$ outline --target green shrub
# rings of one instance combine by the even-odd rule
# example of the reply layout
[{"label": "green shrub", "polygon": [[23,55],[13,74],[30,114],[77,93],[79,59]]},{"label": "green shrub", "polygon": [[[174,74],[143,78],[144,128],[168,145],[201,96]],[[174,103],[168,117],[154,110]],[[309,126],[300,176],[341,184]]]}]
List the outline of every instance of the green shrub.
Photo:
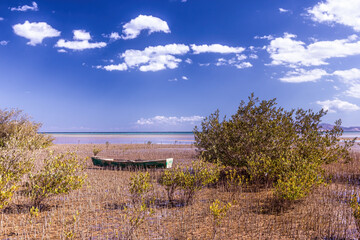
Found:
[{"label": "green shrub", "polygon": [[[252,181],[257,182],[273,184],[277,187],[278,191],[283,193],[278,195],[285,198],[289,197],[294,200],[306,195],[321,177],[321,165],[336,161],[340,158],[349,159],[349,148],[353,145],[355,140],[345,142],[341,146],[339,143],[342,132],[340,119],[332,130],[323,130],[320,125],[321,119],[326,113],[322,110],[316,113],[311,110],[300,109],[287,111],[277,106],[276,99],[259,101],[252,93],[247,104],[243,100],[236,113],[229,119],[220,120],[219,110],[202,121],[201,132],[196,126],[194,130],[195,138],[195,145],[200,149],[199,154],[206,162],[221,163],[226,166],[245,168]],[[292,178],[292,173],[303,172],[305,176],[301,180]],[[288,186],[295,181],[302,186],[299,188],[292,188]],[[291,192],[283,194],[287,189]],[[312,168],[304,167],[306,165]]]},{"label": "green shrub", "polygon": [[38,132],[42,124],[31,121],[31,118],[20,110],[13,109],[11,110],[0,110],[0,148],[11,148],[11,144],[15,144],[17,148],[20,148],[29,150],[33,150],[47,147],[51,145],[53,140],[51,136],[37,133]]},{"label": "green shrub", "polygon": [[144,199],[145,199],[145,195],[150,192],[153,188],[153,186],[150,179],[150,175],[149,172],[144,173],[140,172],[131,177],[130,180],[129,186],[129,190],[131,194],[133,202],[138,202]]},{"label": "green shrub", "polygon": [[196,193],[207,185],[213,183],[217,182],[220,172],[221,168],[217,165],[206,164],[205,162],[201,161],[195,161],[188,167],[182,168],[178,166],[174,168],[165,170],[159,180],[159,183],[164,186],[167,192],[169,202],[172,206],[174,203],[174,196],[176,191],[180,189],[184,204],[187,205],[191,203]]},{"label": "green shrub", "polygon": [[25,185],[25,193],[30,197],[33,206],[39,207],[44,200],[55,195],[63,194],[67,194],[74,190],[81,188],[83,185],[87,176],[84,172],[85,164],[79,160],[75,153],[60,154],[56,155],[51,151],[48,156],[44,160],[44,167],[37,172],[29,174],[28,180]]},{"label": "green shrub", "polygon": [[99,154],[102,150],[98,148],[94,147],[93,148],[92,152],[93,150],[93,156],[97,156],[97,154]]}]

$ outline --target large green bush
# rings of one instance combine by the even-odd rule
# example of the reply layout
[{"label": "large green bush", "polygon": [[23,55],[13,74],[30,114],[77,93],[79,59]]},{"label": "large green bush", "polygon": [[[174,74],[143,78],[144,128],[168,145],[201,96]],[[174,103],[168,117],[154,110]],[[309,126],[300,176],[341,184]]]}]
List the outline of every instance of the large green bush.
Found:
[{"label": "large green bush", "polygon": [[30,173],[25,185],[25,193],[29,196],[32,201],[32,205],[38,208],[43,201],[53,196],[63,194],[68,194],[72,191],[82,187],[87,176],[84,171],[85,167],[84,161],[80,161],[75,153],[69,152],[65,154],[55,154],[51,151],[45,159],[44,158],[43,167],[35,173]]},{"label": "large green bush", "polygon": [[[340,158],[349,159],[349,149],[355,141],[345,141],[344,144],[339,144],[339,138],[342,134],[341,121],[336,121],[333,129],[325,130],[320,127],[321,119],[326,113],[325,111],[313,112],[312,110],[294,109],[289,111],[277,106],[276,99],[261,101],[252,94],[246,104],[243,100],[236,113],[229,119],[220,120],[219,110],[203,120],[200,130],[195,126],[195,144],[198,148],[201,158],[208,162],[219,163],[228,166],[244,168],[250,176],[251,180],[272,183],[277,187],[277,195],[285,199],[296,200],[307,194],[313,186],[322,181],[321,165],[336,161]],[[302,173],[303,177],[297,178],[295,183],[294,173]],[[302,186],[297,189],[290,187],[291,180],[296,186]]]},{"label": "large green bush", "polygon": [[41,125],[32,121],[29,117],[18,110],[0,110],[0,209],[6,206],[10,202],[11,198],[24,176],[32,170],[35,155],[34,150],[49,146],[52,142],[52,138],[42,134],[39,134],[38,131]]}]

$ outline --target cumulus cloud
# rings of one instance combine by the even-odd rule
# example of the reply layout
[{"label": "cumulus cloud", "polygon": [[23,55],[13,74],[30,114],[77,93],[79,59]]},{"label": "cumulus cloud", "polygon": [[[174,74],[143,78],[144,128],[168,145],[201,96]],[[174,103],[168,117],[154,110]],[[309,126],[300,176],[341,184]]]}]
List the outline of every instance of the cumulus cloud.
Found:
[{"label": "cumulus cloud", "polygon": [[182,79],[185,80],[189,80],[189,78],[185,76],[182,76]]},{"label": "cumulus cloud", "polygon": [[41,44],[44,38],[56,37],[60,36],[61,32],[53,28],[45,22],[34,22],[30,23],[30,22],[26,20],[24,24],[17,24],[12,26],[14,33],[22,37],[26,38],[30,40],[27,44],[33,46],[38,45],[36,44]]},{"label": "cumulus cloud", "polygon": [[139,70],[144,72],[149,71],[157,71],[162,70],[167,68],[172,69],[177,68],[179,63],[183,60],[175,57],[174,55],[181,55],[185,54],[189,51],[189,47],[183,44],[167,44],[169,45],[150,46],[141,51],[142,50],[132,50],[134,49],[127,50],[121,55],[128,67],[139,67]]},{"label": "cumulus cloud", "polygon": [[3,21],[5,19],[2,17],[0,17],[0,21]]},{"label": "cumulus cloud", "polygon": [[160,116],[156,116],[152,118],[143,118],[139,119],[136,123],[139,125],[177,125],[181,124],[186,123],[194,124],[203,120],[204,117],[200,116],[180,117],[172,117]]},{"label": "cumulus cloud", "polygon": [[58,40],[58,41],[55,46],[55,47],[62,48],[66,48],[68,49],[81,51],[87,49],[102,48],[108,45],[104,42],[98,42],[90,43],[89,40],[91,40],[91,36],[89,32],[87,32],[84,30],[74,30],[73,33],[73,37],[74,41],[69,41],[62,39]]},{"label": "cumulus cloud", "polygon": [[176,78],[172,78],[174,79],[170,79],[167,81],[172,82],[177,82],[179,80]]},{"label": "cumulus cloud", "polygon": [[244,51],[245,49],[246,48],[240,47],[230,47],[225,45],[217,44],[213,44],[209,45],[205,44],[203,45],[199,45],[191,44],[191,49],[193,50],[194,54],[207,53],[219,53],[223,54],[234,53],[240,53]]},{"label": "cumulus cloud", "polygon": [[10,8],[11,11],[23,11],[21,12],[30,11],[38,11],[38,6],[36,2],[32,2],[32,6],[25,5],[21,6],[15,7]]},{"label": "cumulus cloud", "polygon": [[9,42],[9,41],[2,40],[1,42],[0,40],[0,45],[3,46],[7,45]]},{"label": "cumulus cloud", "polygon": [[317,41],[308,45],[301,41],[295,41],[296,35],[285,33],[283,37],[278,37],[271,41],[269,46],[266,48],[272,59],[271,65],[285,65],[290,67],[307,66],[312,66],[327,65],[326,60],[335,57],[345,57],[360,54],[360,42],[356,35],[352,35],[345,39],[342,39],[330,41]]},{"label": "cumulus cloud", "polygon": [[335,23],[342,24],[351,27],[356,31],[360,31],[360,1],[354,0],[327,0],[323,2],[320,2],[312,8],[308,9],[309,14],[314,21],[322,23],[325,22],[330,24]]},{"label": "cumulus cloud", "polygon": [[113,64],[101,67],[102,68],[108,71],[126,71],[128,68],[126,64],[124,63],[120,63],[122,64],[114,65]]},{"label": "cumulus cloud", "polygon": [[335,113],[338,111],[343,111],[350,112],[360,110],[360,107],[355,104],[350,103],[346,101],[344,101],[337,99],[332,100],[318,101],[316,103],[320,105],[323,109],[328,111],[330,113]]},{"label": "cumulus cloud", "polygon": [[85,31],[86,30],[74,30],[73,33],[74,34],[73,39],[76,40],[91,40],[91,38],[90,33]]},{"label": "cumulus cloud", "polygon": [[236,64],[234,66],[239,69],[248,68],[252,67],[253,65],[249,62],[244,62]]},{"label": "cumulus cloud", "polygon": [[287,72],[285,76],[281,78],[280,77],[280,81],[291,83],[313,82],[314,82],[322,78],[323,76],[328,75],[327,72],[321,69],[306,70],[299,68],[301,69],[295,69],[297,70]]},{"label": "cumulus cloud", "polygon": [[243,62],[243,60],[247,59],[247,56],[243,54],[236,54],[236,56],[229,59],[221,58],[217,59],[217,62],[214,64],[217,66],[222,66],[227,65],[234,66],[239,69],[252,67],[252,64],[248,62]]},{"label": "cumulus cloud", "polygon": [[342,82],[344,82],[348,87],[349,88],[345,91],[345,95],[356,98],[360,98],[360,69],[354,68],[347,70],[338,70],[333,73],[333,75],[338,76]]},{"label": "cumulus cloud", "polygon": [[155,32],[159,32],[170,33],[170,30],[168,25],[166,21],[164,21],[161,19],[156,17],[144,15],[139,15],[139,16],[127,23],[123,25],[123,33],[122,38],[125,39],[132,39],[136,38],[140,34],[142,30],[148,30],[149,35],[150,34]]}]

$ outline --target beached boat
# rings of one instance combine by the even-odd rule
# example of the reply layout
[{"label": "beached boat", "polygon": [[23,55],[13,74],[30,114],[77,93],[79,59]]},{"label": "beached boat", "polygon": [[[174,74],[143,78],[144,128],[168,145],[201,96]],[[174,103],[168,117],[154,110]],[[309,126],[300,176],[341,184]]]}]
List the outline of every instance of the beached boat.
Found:
[{"label": "beached boat", "polygon": [[109,158],[95,157],[91,157],[92,161],[95,166],[106,167],[121,169],[128,168],[171,168],[173,163],[173,158],[162,159],[154,160],[140,160],[142,159],[134,160],[115,159]]}]

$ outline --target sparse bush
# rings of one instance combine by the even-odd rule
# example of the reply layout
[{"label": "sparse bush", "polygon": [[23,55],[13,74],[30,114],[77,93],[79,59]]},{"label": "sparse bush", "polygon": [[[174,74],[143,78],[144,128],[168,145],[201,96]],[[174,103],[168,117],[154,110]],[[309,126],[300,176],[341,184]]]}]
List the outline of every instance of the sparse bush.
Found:
[{"label": "sparse bush", "polygon": [[133,202],[137,202],[141,201],[145,199],[145,195],[150,192],[153,188],[153,186],[150,180],[150,176],[149,172],[144,173],[140,172],[131,177],[130,179],[129,188],[130,194],[131,192]]},{"label": "sparse bush", "polygon": [[25,193],[29,196],[32,201],[32,205],[38,208],[44,200],[52,196],[62,194],[67,194],[74,190],[81,188],[87,176],[84,172],[85,164],[80,161],[75,153],[60,154],[56,155],[52,151],[44,160],[44,165],[42,169],[35,173],[30,173],[28,181],[25,184]]},{"label": "sparse bush", "polygon": [[97,156],[97,154],[99,154],[102,150],[98,148],[94,147],[93,148],[92,152],[93,150],[93,156]]},{"label": "sparse bush", "polygon": [[[333,130],[323,130],[320,125],[321,119],[326,113],[322,110],[316,113],[311,110],[300,109],[287,111],[277,105],[274,99],[267,101],[261,101],[252,94],[247,104],[242,100],[237,112],[228,120],[219,121],[219,110],[203,120],[201,132],[196,126],[194,131],[196,145],[200,150],[199,154],[205,161],[222,164],[228,166],[245,168],[252,181],[264,183],[274,184],[282,194],[278,196],[294,200],[306,195],[321,179],[321,165],[336,161],[340,158],[349,159],[349,150],[355,140],[345,142],[341,146],[339,143],[342,132],[340,120],[336,121]],[[291,174],[301,172],[306,175],[300,179],[294,179]],[[302,186],[299,188],[288,188],[294,181]],[[305,165],[311,166],[311,168],[305,167]],[[290,193],[284,193],[287,189]]]},{"label": "sparse bush", "polygon": [[177,167],[171,169],[165,170],[159,180],[159,183],[164,186],[167,192],[169,203],[173,205],[174,201],[174,195],[177,190],[181,190],[183,198],[182,200],[186,206],[191,203],[196,193],[204,187],[209,184],[217,182],[221,168],[217,165],[206,164],[205,162],[201,161],[194,161],[191,166],[183,168]]},{"label": "sparse bush", "polygon": [[217,198],[209,207],[213,222],[213,234],[212,239],[214,239],[216,238],[216,234],[220,225],[222,220],[226,215],[231,206],[232,206],[231,203],[221,204],[219,200]]}]

